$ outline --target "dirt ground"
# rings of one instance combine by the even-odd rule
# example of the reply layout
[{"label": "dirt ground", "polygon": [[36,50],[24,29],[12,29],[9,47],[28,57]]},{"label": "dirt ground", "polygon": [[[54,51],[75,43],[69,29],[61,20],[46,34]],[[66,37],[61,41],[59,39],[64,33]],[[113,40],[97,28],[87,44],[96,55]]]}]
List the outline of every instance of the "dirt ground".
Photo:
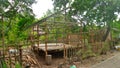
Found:
[{"label": "dirt ground", "polygon": [[[32,50],[27,50],[29,57],[30,55],[32,59],[33,57],[34,61],[35,59],[38,64],[39,62],[39,66],[39,67],[37,67],[38,65],[36,64],[35,66],[34,64],[30,66],[32,67],[30,68],[66,68],[70,68],[71,64],[68,63],[70,62],[65,62],[64,58],[63,60],[63,55],[62,54],[57,52],[52,54],[53,56],[51,65],[46,65],[45,59],[43,55],[39,55],[42,53],[40,52],[38,56],[38,54],[34,54],[36,53],[31,51]],[[105,55],[100,55],[95,57],[91,57],[83,60],[81,61],[77,61],[72,63],[78,68],[88,68],[97,63],[99,63],[107,59],[108,58],[112,57],[113,56],[117,53],[119,53],[117,51],[113,51],[111,52],[107,52],[107,54]]]},{"label": "dirt ground", "polygon": [[[30,68],[70,68],[71,65],[69,61],[65,61],[65,59],[63,59],[63,52],[50,53],[52,56],[52,60],[51,65],[46,65],[45,59],[44,56],[44,52],[40,52],[38,53],[31,51],[31,48],[25,48],[21,51],[23,51],[22,62],[23,67],[21,68],[25,68],[26,66],[30,66]],[[83,60],[81,61],[76,61],[71,64],[73,64],[78,68],[88,68],[97,63],[99,63],[107,59],[108,58],[112,57],[113,56],[119,52],[117,51],[113,51],[111,52],[107,52],[107,54],[105,55],[99,55],[95,57],[91,57]],[[12,68],[15,68],[13,64]],[[12,61],[16,60],[14,59],[12,60],[10,61]],[[5,60],[7,61],[10,59]],[[15,62],[14,63],[15,65]]]}]

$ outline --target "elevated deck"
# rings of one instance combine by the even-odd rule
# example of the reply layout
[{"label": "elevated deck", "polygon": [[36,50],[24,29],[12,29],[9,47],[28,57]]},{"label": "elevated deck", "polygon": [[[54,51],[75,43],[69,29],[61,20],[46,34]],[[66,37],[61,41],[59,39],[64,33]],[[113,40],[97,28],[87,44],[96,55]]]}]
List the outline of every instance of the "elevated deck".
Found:
[{"label": "elevated deck", "polygon": [[[47,43],[47,47],[47,51],[55,51],[59,50],[57,51],[64,50],[64,48],[68,49],[71,48],[76,48],[77,46],[65,44],[63,43]],[[38,44],[40,45],[35,44],[34,47],[40,49],[38,50],[46,51],[45,46],[46,44]]]}]

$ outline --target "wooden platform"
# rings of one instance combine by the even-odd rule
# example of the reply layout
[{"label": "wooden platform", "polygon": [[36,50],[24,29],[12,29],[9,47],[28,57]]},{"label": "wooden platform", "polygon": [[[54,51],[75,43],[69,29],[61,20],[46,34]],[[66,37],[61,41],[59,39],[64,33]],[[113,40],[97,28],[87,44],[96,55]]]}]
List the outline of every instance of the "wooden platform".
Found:
[{"label": "wooden platform", "polygon": [[[75,46],[62,43],[47,43],[47,51],[58,50],[64,50],[64,46],[66,49],[73,47],[71,48],[75,47],[77,46]],[[35,48],[39,48],[39,50],[46,51],[45,48],[45,44],[38,44],[40,45],[35,44],[34,46]]]}]

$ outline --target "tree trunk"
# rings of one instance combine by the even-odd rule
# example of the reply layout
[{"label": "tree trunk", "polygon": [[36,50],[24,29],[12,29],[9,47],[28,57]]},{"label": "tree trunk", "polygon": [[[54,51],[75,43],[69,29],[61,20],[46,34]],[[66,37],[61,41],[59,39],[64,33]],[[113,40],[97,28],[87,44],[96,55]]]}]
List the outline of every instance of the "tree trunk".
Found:
[{"label": "tree trunk", "polygon": [[108,25],[107,30],[104,36],[103,37],[102,41],[105,41],[107,38],[110,32],[110,25],[109,27]]}]

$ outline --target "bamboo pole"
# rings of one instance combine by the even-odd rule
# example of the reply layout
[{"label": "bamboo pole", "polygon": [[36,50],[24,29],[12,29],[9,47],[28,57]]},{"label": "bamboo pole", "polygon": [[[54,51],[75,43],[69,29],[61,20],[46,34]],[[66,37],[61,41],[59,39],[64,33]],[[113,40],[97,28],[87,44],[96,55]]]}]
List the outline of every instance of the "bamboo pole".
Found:
[{"label": "bamboo pole", "polygon": [[1,18],[2,20],[2,40],[3,52],[3,59],[5,59],[5,44],[4,40],[5,42],[4,37],[4,25],[3,16],[3,14]]},{"label": "bamboo pole", "polygon": [[37,52],[39,53],[39,25],[37,25],[37,41],[38,39],[37,44],[37,48],[38,48]]},{"label": "bamboo pole", "polygon": [[[64,19],[66,25],[66,19],[67,21],[66,16],[66,5],[65,8],[64,13],[65,11]],[[65,57],[67,60],[67,54],[68,50],[67,52],[67,47],[65,47],[65,55],[66,53]],[[68,41],[68,43],[69,43],[69,42]]]},{"label": "bamboo pole", "polygon": [[20,58],[20,64],[22,67],[22,46],[20,44],[19,49],[20,53],[19,51]]},{"label": "bamboo pole", "polygon": [[10,64],[10,68],[12,68],[11,56],[10,51],[9,54],[9,58]]},{"label": "bamboo pole", "polygon": [[65,44],[63,45],[64,47],[64,60],[66,60],[66,51]]},{"label": "bamboo pole", "polygon": [[47,24],[45,24],[45,28],[46,26],[45,30],[46,34],[45,32],[45,51],[46,57],[48,55],[47,50]]}]

